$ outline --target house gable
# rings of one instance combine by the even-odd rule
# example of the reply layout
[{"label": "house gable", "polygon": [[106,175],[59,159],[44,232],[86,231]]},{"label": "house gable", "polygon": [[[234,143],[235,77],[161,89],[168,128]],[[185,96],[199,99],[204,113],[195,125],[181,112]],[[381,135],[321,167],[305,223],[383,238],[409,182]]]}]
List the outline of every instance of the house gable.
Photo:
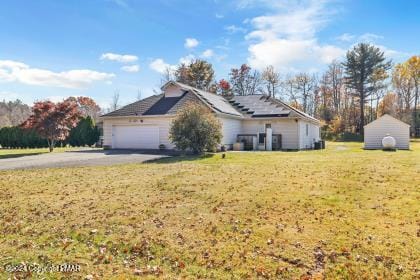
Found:
[{"label": "house gable", "polygon": [[185,95],[186,90],[175,84],[171,83],[166,86],[162,87],[162,89],[166,98],[179,97],[181,97],[184,93]]}]

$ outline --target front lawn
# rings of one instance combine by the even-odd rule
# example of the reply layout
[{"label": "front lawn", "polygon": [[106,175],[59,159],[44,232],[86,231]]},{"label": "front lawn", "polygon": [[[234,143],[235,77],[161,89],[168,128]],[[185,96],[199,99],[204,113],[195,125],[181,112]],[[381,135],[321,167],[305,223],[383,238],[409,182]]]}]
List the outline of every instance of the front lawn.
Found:
[{"label": "front lawn", "polygon": [[415,142],[411,151],[386,152],[361,150],[361,143],[328,143],[328,149],[323,151],[283,152],[228,152],[225,159],[218,154],[201,158],[179,158],[165,159],[152,163],[94,167],[30,170],[0,171],[0,264],[3,268],[3,279],[9,275],[4,270],[4,265],[22,262],[41,264],[79,263],[82,272],[64,275],[47,273],[42,275],[48,279],[65,278],[121,279],[141,277],[156,278],[248,279],[263,278],[296,279],[320,279],[324,276],[328,279],[411,279],[419,277],[420,241],[419,217],[420,209],[420,142]]}]

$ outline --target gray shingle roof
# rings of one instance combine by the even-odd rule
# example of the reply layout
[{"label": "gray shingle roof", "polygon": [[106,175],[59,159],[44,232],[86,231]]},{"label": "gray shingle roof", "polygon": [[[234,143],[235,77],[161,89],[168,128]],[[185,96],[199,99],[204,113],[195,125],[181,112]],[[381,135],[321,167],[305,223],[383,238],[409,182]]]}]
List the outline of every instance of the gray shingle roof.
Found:
[{"label": "gray shingle roof", "polygon": [[204,91],[178,82],[169,82],[161,88],[163,91],[171,84],[179,86],[185,92],[182,96],[176,97],[166,97],[162,94],[152,96],[125,106],[117,110],[104,115],[101,117],[107,117],[161,115],[173,115],[188,102],[202,102],[211,108],[216,112],[222,113],[238,117],[251,118],[274,117],[301,117],[318,122],[319,121],[305,113],[298,110],[286,104],[279,100],[263,95],[236,96],[226,99],[222,96]]},{"label": "gray shingle roof", "polygon": [[203,101],[210,107],[218,112],[232,115],[240,117],[243,116],[238,111],[234,109],[224,97],[216,94],[197,89],[188,85],[182,83],[176,82],[170,82],[161,88],[163,89],[169,84],[173,84],[177,85],[183,89],[188,91],[193,92],[198,95],[199,98]]},{"label": "gray shingle roof", "polygon": [[146,111],[150,109],[158,100],[162,98],[164,94],[160,94],[158,95],[154,95],[127,105],[119,109],[103,115],[100,117],[128,116],[143,115]]},{"label": "gray shingle roof", "polygon": [[176,114],[178,110],[184,106],[188,102],[200,102],[200,99],[193,93],[187,92],[179,97],[164,97],[164,94],[154,95],[139,101],[133,103],[123,107],[115,111],[103,115],[100,117],[115,117],[128,116],[165,115],[169,115]]}]

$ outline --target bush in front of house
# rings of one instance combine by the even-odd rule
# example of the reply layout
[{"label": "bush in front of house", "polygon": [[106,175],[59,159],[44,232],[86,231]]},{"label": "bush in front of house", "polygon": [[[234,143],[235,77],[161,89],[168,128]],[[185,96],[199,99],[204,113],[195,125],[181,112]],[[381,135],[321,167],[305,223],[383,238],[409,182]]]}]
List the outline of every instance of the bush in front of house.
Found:
[{"label": "bush in front of house", "polygon": [[191,102],[178,112],[172,123],[170,130],[170,139],[178,149],[185,151],[189,150],[196,154],[200,154],[206,151],[215,151],[222,138],[221,123],[208,108],[196,103]]}]

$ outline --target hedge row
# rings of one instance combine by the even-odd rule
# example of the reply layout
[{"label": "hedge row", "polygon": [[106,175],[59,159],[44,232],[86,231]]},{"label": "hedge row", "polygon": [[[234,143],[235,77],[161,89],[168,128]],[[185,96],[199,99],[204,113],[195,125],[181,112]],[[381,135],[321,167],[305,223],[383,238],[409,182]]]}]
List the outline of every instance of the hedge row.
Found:
[{"label": "hedge row", "polygon": [[[0,146],[3,148],[44,148],[48,147],[47,140],[42,138],[33,130],[24,129],[20,127],[4,127],[0,129]],[[64,141],[57,142],[55,146],[64,146],[68,144],[72,146],[90,146],[96,143],[99,138],[99,131],[90,117],[88,117],[80,120],[77,126],[71,130],[68,138]]]},{"label": "hedge row", "polygon": [[41,148],[48,147],[46,140],[41,138],[35,131],[31,130],[23,129],[19,127],[4,127],[0,129],[0,144],[2,148]]}]

